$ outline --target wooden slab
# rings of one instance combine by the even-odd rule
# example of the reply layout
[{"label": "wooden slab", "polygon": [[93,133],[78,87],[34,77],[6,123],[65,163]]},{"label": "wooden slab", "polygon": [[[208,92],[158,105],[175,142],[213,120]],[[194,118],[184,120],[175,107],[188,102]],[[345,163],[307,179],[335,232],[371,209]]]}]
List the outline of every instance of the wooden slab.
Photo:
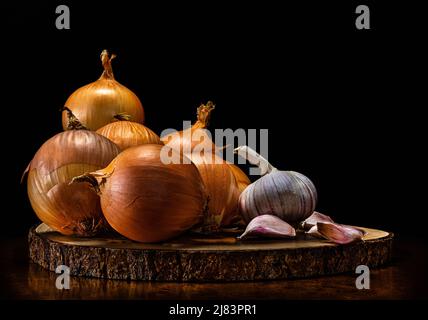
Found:
[{"label": "wooden slab", "polygon": [[36,228],[32,228],[29,233],[29,244],[30,258],[39,265],[52,271],[59,265],[66,265],[70,267],[70,275],[129,280],[185,281],[237,281],[282,279],[308,277],[354,271],[357,266],[363,264],[373,268],[387,263],[391,257],[393,234],[379,230],[363,228],[367,233],[363,241],[345,245],[337,245],[301,234],[295,239],[278,240],[264,239],[237,241],[234,235],[207,238],[202,236],[186,235],[169,242],[156,244],[142,244],[117,236],[106,238],[81,238],[65,236],[51,230],[46,225],[42,224]]}]

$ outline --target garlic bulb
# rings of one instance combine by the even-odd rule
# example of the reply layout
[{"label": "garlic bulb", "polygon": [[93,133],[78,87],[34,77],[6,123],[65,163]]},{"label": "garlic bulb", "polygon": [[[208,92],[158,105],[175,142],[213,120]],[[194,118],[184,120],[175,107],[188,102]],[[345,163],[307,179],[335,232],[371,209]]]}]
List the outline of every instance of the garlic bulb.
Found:
[{"label": "garlic bulb", "polygon": [[263,176],[247,187],[241,194],[239,200],[239,206],[240,212],[243,218],[247,223],[257,216],[265,214],[275,215],[289,223],[299,222],[305,219],[311,215],[315,208],[317,200],[317,192],[312,182],[305,176],[297,172],[291,171],[281,171],[275,168],[265,159],[249,147],[243,146],[235,149],[234,152],[246,159],[251,163],[257,165],[261,170]]}]

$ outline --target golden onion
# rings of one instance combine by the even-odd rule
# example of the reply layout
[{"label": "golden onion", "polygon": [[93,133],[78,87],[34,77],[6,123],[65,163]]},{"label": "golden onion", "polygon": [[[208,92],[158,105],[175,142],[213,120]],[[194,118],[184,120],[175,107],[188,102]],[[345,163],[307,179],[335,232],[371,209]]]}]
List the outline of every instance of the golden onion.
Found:
[{"label": "golden onion", "polygon": [[121,114],[114,117],[119,121],[113,122],[102,127],[95,132],[99,133],[112,141],[122,150],[132,147],[144,144],[163,144],[160,140],[159,136],[150,129],[143,125],[142,124],[130,121],[126,121],[129,119],[127,115]]},{"label": "golden onion", "polygon": [[208,209],[204,218],[204,228],[207,230],[217,230],[232,223],[238,212],[239,188],[233,170],[229,164],[220,157],[218,153],[219,149],[211,139],[209,132],[205,129],[208,124],[212,110],[214,110],[214,105],[211,101],[206,104],[202,104],[197,110],[197,120],[193,126],[187,129],[161,137],[161,140],[168,146],[180,152],[189,158],[196,166],[200,173],[206,189],[209,198]]},{"label": "golden onion", "polygon": [[27,185],[28,195],[32,206],[39,219],[62,234],[69,235],[91,236],[106,227],[102,214],[98,195],[87,185],[69,185],[74,176],[102,168],[111,162],[120,151],[114,143],[97,133],[86,130],[71,130],[57,134],[45,142],[36,153],[26,170],[28,174]]},{"label": "golden onion", "polygon": [[[144,119],[144,109],[138,97],[130,90],[115,80],[112,69],[111,62],[115,55],[110,56],[105,49],[101,54],[101,59],[104,70],[100,78],[96,81],[77,89],[65,102],[65,106],[69,108],[84,126],[89,129],[95,131],[101,127],[108,124],[113,120],[115,116],[121,113],[125,113],[129,115],[131,121],[143,123]],[[64,112],[62,117],[62,121],[64,130],[69,129],[68,115]]]},{"label": "golden onion", "polygon": [[[194,164],[184,162],[184,157],[177,152],[165,146],[150,144],[129,148],[122,152],[106,168],[74,178],[74,183],[83,182],[89,182],[100,194],[102,211],[110,226],[122,235],[130,239],[141,242],[156,242],[168,240],[191,228],[202,219],[206,203],[206,197],[202,180],[198,171]],[[167,152],[172,153],[173,163],[165,164],[161,157],[161,148],[168,148]]]}]

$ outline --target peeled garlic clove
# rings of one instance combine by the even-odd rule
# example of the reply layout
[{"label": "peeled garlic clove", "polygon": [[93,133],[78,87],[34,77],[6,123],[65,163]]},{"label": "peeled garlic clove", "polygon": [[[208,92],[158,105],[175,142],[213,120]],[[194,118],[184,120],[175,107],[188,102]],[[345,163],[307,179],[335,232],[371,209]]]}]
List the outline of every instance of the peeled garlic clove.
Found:
[{"label": "peeled garlic clove", "polygon": [[238,238],[241,239],[251,236],[274,237],[288,238],[289,237],[295,237],[296,235],[295,229],[290,225],[284,221],[277,217],[272,215],[262,215],[254,218],[248,225],[244,233]]},{"label": "peeled garlic clove", "polygon": [[328,216],[323,214],[316,211],[314,211],[310,217],[309,217],[301,223],[301,227],[305,230],[309,230],[313,228],[318,222],[322,222],[326,223],[331,222],[329,223],[334,223],[334,221]]},{"label": "peeled garlic clove", "polygon": [[328,223],[318,222],[316,227],[318,232],[325,238],[328,240],[338,244],[346,244],[350,243],[354,241],[361,240],[365,233],[364,231],[354,227],[350,226],[333,223]]}]

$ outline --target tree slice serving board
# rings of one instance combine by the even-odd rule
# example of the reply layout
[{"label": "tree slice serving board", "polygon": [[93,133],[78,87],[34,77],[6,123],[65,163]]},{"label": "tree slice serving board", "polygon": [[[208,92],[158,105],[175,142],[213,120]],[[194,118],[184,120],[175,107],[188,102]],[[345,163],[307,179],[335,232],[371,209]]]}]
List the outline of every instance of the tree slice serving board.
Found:
[{"label": "tree slice serving board", "polygon": [[60,265],[70,266],[70,275],[113,279],[167,281],[234,281],[271,280],[307,277],[355,271],[356,266],[364,264],[372,268],[387,263],[391,258],[393,234],[379,230],[363,228],[367,233],[363,241],[345,245],[336,245],[324,240],[312,238],[300,233],[296,239],[277,239],[236,240],[235,235],[216,237],[186,235],[169,242],[154,244],[145,244],[134,242],[118,236],[111,236],[107,238],[82,238],[65,236],[51,230],[46,225],[42,224],[31,229],[29,233],[29,253],[32,260],[43,267],[53,271]]}]

